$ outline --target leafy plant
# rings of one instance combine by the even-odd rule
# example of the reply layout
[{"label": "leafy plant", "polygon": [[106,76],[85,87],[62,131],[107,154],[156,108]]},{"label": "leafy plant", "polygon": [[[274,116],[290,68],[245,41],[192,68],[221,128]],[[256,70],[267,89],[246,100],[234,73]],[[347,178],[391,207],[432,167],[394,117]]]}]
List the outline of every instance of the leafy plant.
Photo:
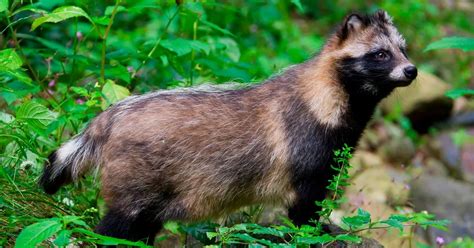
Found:
[{"label": "leafy plant", "polygon": [[[452,82],[467,82],[471,74],[470,61],[466,53],[456,53],[451,56],[436,53],[420,53],[431,40],[442,35],[446,25],[457,33],[473,33],[469,14],[459,10],[441,10],[435,5],[423,0],[399,0],[376,3],[360,1],[307,1],[303,0],[271,1],[164,1],[139,0],[133,1],[58,1],[40,0],[36,1],[0,0],[0,186],[0,234],[0,246],[12,247],[18,237],[21,244],[38,244],[42,241],[59,246],[66,244],[83,242],[87,245],[99,242],[124,242],[97,236],[91,231],[104,211],[104,204],[99,195],[96,182],[91,178],[63,189],[56,196],[47,196],[38,189],[36,182],[48,154],[87,125],[91,119],[108,106],[131,94],[138,94],[154,90],[196,85],[206,82],[220,83],[230,81],[254,83],[289,65],[304,61],[322,46],[324,39],[345,14],[353,10],[368,11],[381,7],[389,11],[407,38],[410,56],[428,68],[435,70]],[[345,219],[345,233],[335,237],[321,232],[321,225],[328,222],[331,211],[344,201],[343,194],[349,164],[341,157],[334,167],[343,170],[330,184],[331,197],[323,203],[322,219],[314,225],[297,228],[287,220],[281,226],[265,227],[254,224],[258,214],[245,220],[250,223],[235,227],[230,221],[226,227],[210,223],[188,225],[176,224],[167,226],[177,234],[187,233],[206,244],[218,244],[223,241],[265,244],[261,237],[276,237],[267,241],[281,245],[328,243],[338,240],[355,240],[359,230],[390,225],[372,220],[363,210]],[[464,46],[469,37],[452,44],[437,44],[434,48]],[[453,97],[473,93],[468,89],[456,90],[446,94]],[[417,220],[416,216],[409,216],[410,220],[401,224],[406,226]],[[409,123],[400,121],[401,125],[409,129]],[[31,236],[32,231],[42,234],[36,237]],[[91,207],[98,210],[83,214]],[[399,226],[396,220],[389,220],[391,224]],[[422,28],[424,36],[417,35]]]},{"label": "leafy plant", "polygon": [[319,213],[321,216],[321,220],[314,221],[315,225],[304,225],[300,227],[295,226],[290,220],[283,218],[283,225],[262,226],[254,223],[243,223],[235,225],[231,227],[217,227],[215,232],[207,232],[207,239],[217,239],[219,246],[231,244],[248,244],[252,246],[287,247],[305,247],[316,244],[327,246],[335,242],[352,242],[359,243],[363,240],[358,236],[361,232],[376,229],[396,229],[401,233],[405,232],[405,228],[410,227],[414,228],[418,226],[424,228],[431,227],[446,230],[446,226],[449,222],[445,220],[435,220],[434,215],[424,212],[416,213],[394,214],[390,215],[387,219],[377,220],[372,220],[370,213],[360,208],[354,216],[346,216],[342,218],[341,231],[326,234],[323,230],[323,224],[327,224],[331,222],[329,218],[332,211],[338,208],[340,204],[344,201],[344,187],[349,185],[349,181],[350,177],[348,171],[350,167],[349,159],[352,157],[351,148],[346,145],[342,149],[334,151],[334,159],[335,165],[331,166],[336,172],[327,188],[332,191],[328,198],[321,202],[314,202],[323,208]]},{"label": "leafy plant", "polygon": [[[433,42],[426,47],[424,51],[436,50],[441,49],[460,49],[466,52],[470,51],[474,51],[474,38],[462,37],[447,37],[437,41]],[[457,88],[459,89],[454,89],[446,92],[445,95],[450,98],[455,99],[464,96],[474,95],[474,90],[470,89],[462,88]]]},{"label": "leafy plant", "polygon": [[[18,236],[15,243],[15,247],[21,248],[34,247],[43,242],[51,238],[53,244],[60,247],[72,244],[76,244],[86,242],[90,242],[102,245],[123,245],[135,247],[150,247],[141,242],[133,242],[126,240],[105,236],[97,234],[90,230],[90,227],[78,216],[62,216],[58,218],[43,219],[29,226],[25,227],[21,233]],[[81,239],[74,238],[73,234],[81,234],[83,235]]]}]

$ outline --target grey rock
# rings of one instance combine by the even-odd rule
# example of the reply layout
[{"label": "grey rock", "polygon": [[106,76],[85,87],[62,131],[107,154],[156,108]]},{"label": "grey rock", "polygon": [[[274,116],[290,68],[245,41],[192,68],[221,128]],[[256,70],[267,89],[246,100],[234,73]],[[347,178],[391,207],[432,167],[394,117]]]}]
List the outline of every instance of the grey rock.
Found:
[{"label": "grey rock", "polygon": [[437,219],[447,219],[452,222],[448,225],[449,231],[447,232],[432,228],[428,228],[423,234],[427,241],[431,242],[431,244],[435,244],[435,240],[437,236],[441,236],[448,242],[452,241],[459,237],[474,237],[474,186],[470,184],[457,181],[449,178],[424,174],[410,182],[412,188],[410,197],[416,211],[427,211],[436,215]]}]

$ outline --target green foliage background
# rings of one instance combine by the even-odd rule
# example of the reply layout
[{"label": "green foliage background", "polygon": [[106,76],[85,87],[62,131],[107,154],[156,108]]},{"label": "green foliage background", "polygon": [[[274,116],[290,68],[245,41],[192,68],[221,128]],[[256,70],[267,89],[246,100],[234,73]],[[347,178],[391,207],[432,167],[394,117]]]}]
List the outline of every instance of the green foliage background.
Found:
[{"label": "green foliage background", "polygon": [[45,196],[36,185],[36,181],[48,154],[83,128],[88,121],[108,106],[132,93],[137,94],[155,90],[196,85],[207,82],[223,83],[229,81],[255,83],[290,65],[304,61],[316,53],[339,21],[351,11],[370,12],[380,8],[387,10],[407,40],[409,55],[421,69],[435,73],[456,87],[465,87],[472,82],[472,54],[455,51],[423,51],[431,42],[450,35],[473,37],[473,13],[459,8],[442,8],[426,0],[366,1],[333,0],[329,1],[250,1],[159,1],[143,0],[127,1],[11,0],[0,0],[0,186],[0,246],[10,246],[22,228],[42,218],[59,216],[64,226],[74,222],[64,222],[64,216],[82,216],[89,227],[94,226],[103,210],[103,205],[92,178],[65,188],[55,196]]}]

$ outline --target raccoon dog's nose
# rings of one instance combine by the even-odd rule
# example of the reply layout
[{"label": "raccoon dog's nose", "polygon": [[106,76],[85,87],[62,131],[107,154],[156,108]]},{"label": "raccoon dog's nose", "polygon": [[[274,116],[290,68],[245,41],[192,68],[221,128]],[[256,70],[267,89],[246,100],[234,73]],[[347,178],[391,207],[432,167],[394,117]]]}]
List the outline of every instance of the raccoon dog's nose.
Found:
[{"label": "raccoon dog's nose", "polygon": [[405,75],[408,79],[415,79],[417,75],[417,68],[414,66],[409,66],[405,68],[404,69],[403,71]]}]

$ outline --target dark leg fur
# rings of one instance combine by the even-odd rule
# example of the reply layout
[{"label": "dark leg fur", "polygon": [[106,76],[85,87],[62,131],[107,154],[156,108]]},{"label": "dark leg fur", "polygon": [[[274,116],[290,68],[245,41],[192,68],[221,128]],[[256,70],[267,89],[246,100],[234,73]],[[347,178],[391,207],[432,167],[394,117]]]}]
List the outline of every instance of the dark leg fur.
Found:
[{"label": "dark leg fur", "polygon": [[43,173],[39,181],[39,185],[42,187],[45,192],[49,194],[53,194],[57,192],[61,186],[70,182],[71,180],[70,170],[66,167],[58,174],[54,177],[52,176],[54,171],[53,169],[54,163],[57,158],[56,152],[49,155],[48,160],[44,167]]},{"label": "dark leg fur", "polygon": [[125,239],[132,241],[143,241],[149,245],[153,245],[154,240],[155,236],[162,227],[162,223],[160,220],[156,220],[155,216],[153,216],[145,211],[133,218],[114,210],[109,210],[109,211],[96,228],[96,232],[99,234],[118,238]]},{"label": "dark leg fur", "polygon": [[320,216],[317,212],[321,210],[321,208],[315,204],[315,201],[321,202],[320,201],[324,200],[326,193],[326,188],[310,183],[305,184],[303,183],[299,186],[298,199],[296,203],[288,209],[288,217],[292,220],[295,225],[300,226],[306,224],[311,224],[310,220],[318,221]]}]

